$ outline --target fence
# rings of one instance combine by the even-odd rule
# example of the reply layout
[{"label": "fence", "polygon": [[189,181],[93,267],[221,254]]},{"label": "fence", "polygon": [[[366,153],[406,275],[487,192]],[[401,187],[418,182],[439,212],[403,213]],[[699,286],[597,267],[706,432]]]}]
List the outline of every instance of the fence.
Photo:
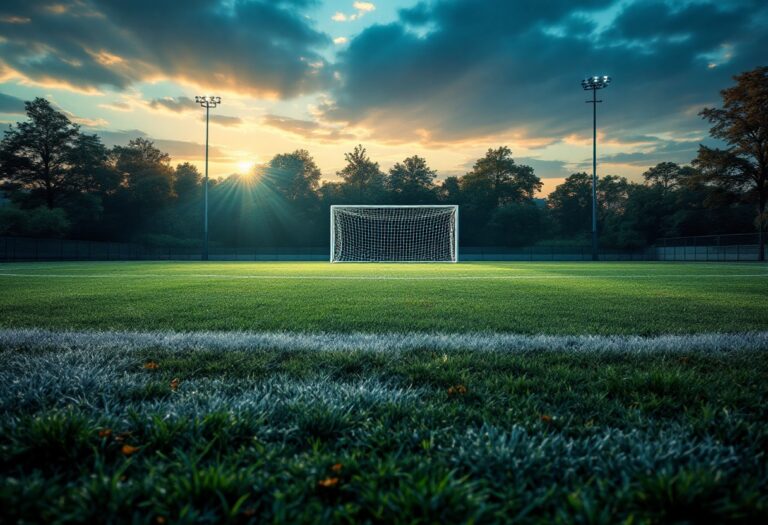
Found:
[{"label": "fence", "polygon": [[[160,247],[129,243],[7,237],[0,237],[0,261],[66,261],[89,260],[95,261],[124,260],[201,260],[199,247]],[[600,249],[599,260],[610,261],[641,261],[650,260],[673,261],[757,261],[759,252],[756,234],[738,234],[660,239],[655,247],[631,250]],[[591,250],[589,246],[534,246],[517,248],[503,247],[483,247],[461,246],[459,256],[459,261],[591,261]],[[302,247],[284,247],[232,248],[212,246],[209,253],[210,260],[273,261],[328,261],[328,246]]]},{"label": "fence", "polygon": [[[201,260],[200,247],[162,247],[128,243],[89,241],[57,239],[45,239],[10,237],[0,237],[0,261],[78,261],[89,260],[93,261],[126,260]],[[328,247],[275,247],[245,248],[227,248],[211,246],[208,257],[212,260],[328,260]]]},{"label": "fence", "polygon": [[759,260],[759,249],[758,236],[755,232],[747,234],[733,234],[698,236],[667,238],[660,239],[654,248],[656,260],[667,261],[718,261],[722,262],[731,261],[738,262]]},{"label": "fence", "polygon": [[[124,260],[201,260],[199,247],[159,247],[130,243],[8,237],[0,237],[0,261],[67,261],[90,260],[95,261]],[[500,247],[461,247],[459,257],[460,261],[574,261],[591,260],[591,252],[588,246],[565,247],[561,246],[532,246],[520,248]],[[211,246],[209,253],[210,260],[273,261],[328,261],[328,247],[284,247],[232,248]],[[654,255],[653,250],[615,250],[605,249],[600,251],[600,259],[613,261],[628,260],[652,260]]]},{"label": "fence", "polygon": [[[592,260],[591,246],[530,246],[517,248],[503,247],[460,247],[459,254],[459,261],[587,261]],[[599,254],[599,259],[605,261],[636,261],[653,260],[654,256],[653,250],[645,249],[624,250],[612,249],[600,249]]]}]

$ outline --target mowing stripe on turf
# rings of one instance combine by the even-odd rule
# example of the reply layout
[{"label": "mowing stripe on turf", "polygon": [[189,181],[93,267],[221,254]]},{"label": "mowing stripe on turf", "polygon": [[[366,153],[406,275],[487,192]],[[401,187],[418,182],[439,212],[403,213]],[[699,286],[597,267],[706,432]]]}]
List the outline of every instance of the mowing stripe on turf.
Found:
[{"label": "mowing stripe on turf", "polygon": [[366,351],[385,352],[419,350],[450,351],[459,350],[524,352],[535,351],[602,352],[638,353],[647,352],[687,352],[692,351],[715,352],[768,350],[768,332],[718,333],[667,335],[649,337],[618,335],[559,336],[555,335],[527,335],[502,333],[321,333],[283,332],[176,332],[168,331],[146,332],[114,331],[60,331],[32,328],[0,328],[0,349],[67,349],[85,347],[102,350],[119,351],[153,347],[171,351],[195,349],[218,350],[255,350]]},{"label": "mowing stripe on turf", "polygon": [[407,281],[485,280],[575,279],[614,278],[620,279],[651,278],[743,278],[768,277],[768,273],[732,274],[593,274],[566,275],[552,274],[517,275],[469,275],[417,276],[382,276],[334,275],[253,275],[211,274],[125,274],[115,273],[93,274],[40,274],[0,272],[0,277],[68,278],[86,278],[91,279],[106,278],[196,278],[240,280],[249,279],[278,280],[363,280],[380,281],[384,280]]}]

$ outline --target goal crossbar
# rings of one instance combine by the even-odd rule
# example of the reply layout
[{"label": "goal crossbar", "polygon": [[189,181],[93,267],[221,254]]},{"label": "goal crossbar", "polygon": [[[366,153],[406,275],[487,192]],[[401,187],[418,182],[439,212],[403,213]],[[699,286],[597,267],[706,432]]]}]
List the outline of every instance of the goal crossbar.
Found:
[{"label": "goal crossbar", "polygon": [[458,205],[331,205],[330,210],[330,262],[458,262]]}]

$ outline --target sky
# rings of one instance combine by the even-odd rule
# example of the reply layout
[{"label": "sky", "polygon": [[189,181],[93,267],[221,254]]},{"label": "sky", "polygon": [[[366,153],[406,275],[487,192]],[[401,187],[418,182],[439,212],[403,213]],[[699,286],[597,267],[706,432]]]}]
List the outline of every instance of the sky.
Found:
[{"label": "sky", "polygon": [[768,45],[768,2],[754,0],[537,0],[382,0],[376,1],[316,0],[4,0],[0,5],[0,122],[4,127],[23,118],[23,101],[45,96],[89,133],[98,133],[107,145],[123,144],[136,137],[150,138],[177,163],[189,161],[203,168],[205,132],[204,110],[193,102],[196,95],[220,95],[222,104],[210,112],[210,176],[246,173],[276,154],[304,148],[314,156],[326,180],[336,180],[346,153],[361,143],[384,170],[413,153],[425,157],[441,177],[464,174],[488,148],[508,145],[517,162],[533,166],[547,194],[571,172],[591,170],[592,111],[579,81],[590,75],[610,75],[613,83],[599,93],[598,118],[599,172],[638,180],[645,169],[661,161],[691,162],[700,143],[708,143],[707,125],[698,114],[701,108],[719,104],[719,90],[731,85],[733,75],[766,64]]}]

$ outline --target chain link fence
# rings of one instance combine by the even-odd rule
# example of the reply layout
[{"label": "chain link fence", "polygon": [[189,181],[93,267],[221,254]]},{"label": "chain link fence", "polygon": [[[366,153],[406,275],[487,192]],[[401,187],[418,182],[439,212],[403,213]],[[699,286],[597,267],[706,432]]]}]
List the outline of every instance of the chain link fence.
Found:
[{"label": "chain link fence", "polygon": [[656,260],[665,261],[699,261],[726,262],[759,261],[759,242],[757,233],[745,233],[743,234],[730,234],[663,238],[659,240],[654,248]]},{"label": "chain link fence", "polygon": [[[196,247],[163,247],[129,243],[10,237],[0,237],[0,261],[6,262],[21,261],[107,261],[152,260],[201,260],[200,249]],[[758,243],[756,234],[735,234],[669,238],[660,239],[654,247],[634,249],[601,249],[599,253],[600,261],[758,261]],[[541,245],[524,247],[461,246],[459,252],[459,261],[591,261],[591,248],[587,246],[551,246]],[[270,261],[328,261],[328,246],[300,247],[225,247],[211,246],[208,257],[212,260]]]},{"label": "chain link fence", "polygon": [[[160,247],[129,243],[9,237],[0,237],[0,261],[109,261],[152,260],[201,260],[200,249],[196,247]],[[591,250],[589,246],[534,246],[517,248],[484,246],[480,247],[460,247],[459,261],[591,261]],[[209,252],[209,260],[274,261],[328,261],[328,246],[302,247],[240,247],[234,248],[211,246]],[[653,260],[654,252],[648,249],[622,250],[601,249],[599,259],[610,261],[632,261]]]}]

